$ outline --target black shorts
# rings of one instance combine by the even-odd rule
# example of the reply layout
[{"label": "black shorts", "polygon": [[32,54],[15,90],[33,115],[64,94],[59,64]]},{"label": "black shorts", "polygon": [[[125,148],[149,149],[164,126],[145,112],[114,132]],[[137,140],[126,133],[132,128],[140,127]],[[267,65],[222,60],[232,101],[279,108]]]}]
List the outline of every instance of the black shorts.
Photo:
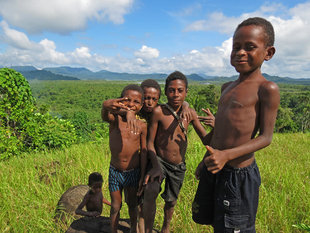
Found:
[{"label": "black shorts", "polygon": [[157,157],[162,170],[163,176],[165,180],[165,189],[161,196],[166,202],[169,202],[177,200],[180,190],[182,186],[185,174],[186,168],[186,164],[183,162],[177,165],[171,164],[163,160],[159,157]]},{"label": "black shorts", "polygon": [[199,224],[212,225],[214,228],[214,232],[232,232],[251,233],[255,232],[255,222],[258,204],[259,188],[261,181],[260,173],[255,161],[250,166],[243,168],[234,168],[226,165],[221,171],[216,174],[210,173],[204,165],[204,167],[201,173],[198,187],[192,207],[192,216],[194,221]]}]

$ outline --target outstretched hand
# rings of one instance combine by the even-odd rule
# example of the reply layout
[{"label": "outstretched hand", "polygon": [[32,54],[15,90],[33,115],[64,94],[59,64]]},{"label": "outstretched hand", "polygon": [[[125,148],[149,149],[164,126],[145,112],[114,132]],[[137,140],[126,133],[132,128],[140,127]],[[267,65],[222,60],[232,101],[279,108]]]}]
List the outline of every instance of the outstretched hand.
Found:
[{"label": "outstretched hand", "polygon": [[211,112],[209,108],[205,109],[201,108],[203,109],[201,110],[207,114],[207,116],[198,116],[198,119],[206,125],[211,126],[213,129],[214,127],[215,121],[215,117]]},{"label": "outstretched hand", "polygon": [[146,175],[144,179],[143,186],[144,186],[149,183],[147,182],[152,182],[158,177],[159,182],[161,182],[163,178],[163,176],[162,172],[160,168],[152,168]]},{"label": "outstretched hand", "polygon": [[106,107],[111,111],[115,111],[121,109],[129,110],[129,109],[126,103],[128,100],[128,98],[126,97],[121,97],[123,98],[112,99],[105,101],[105,107]]},{"label": "outstretched hand", "polygon": [[210,155],[204,158],[204,162],[208,170],[209,171],[214,174],[220,171],[224,166],[227,162],[228,160],[226,157],[225,152],[215,149],[210,146],[206,146],[207,149]]}]

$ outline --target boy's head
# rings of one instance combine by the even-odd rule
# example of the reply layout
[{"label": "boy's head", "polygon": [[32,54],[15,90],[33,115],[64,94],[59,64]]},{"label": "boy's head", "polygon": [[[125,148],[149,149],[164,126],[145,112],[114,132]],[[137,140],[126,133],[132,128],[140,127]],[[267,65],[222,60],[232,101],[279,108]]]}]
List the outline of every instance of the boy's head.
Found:
[{"label": "boy's head", "polygon": [[246,20],[239,24],[234,34],[233,39],[233,45],[231,55],[231,65],[235,67],[236,71],[242,74],[249,74],[256,70],[260,70],[262,63],[271,59],[275,53],[275,49],[273,45],[274,41],[274,31],[271,23],[266,20],[262,18],[254,17],[256,18],[250,18]]},{"label": "boy's head", "polygon": [[88,178],[88,185],[92,190],[94,192],[100,191],[102,187],[103,179],[101,174],[97,172],[94,172],[90,174]]},{"label": "boy's head", "polygon": [[167,97],[168,101],[169,104],[176,107],[181,106],[184,101],[187,94],[188,82],[186,76],[182,73],[178,71],[175,71],[168,76],[166,80],[165,89],[165,93]]},{"label": "boy's head", "polygon": [[141,88],[143,89],[144,95],[144,99],[143,110],[146,112],[152,112],[155,107],[157,106],[161,93],[161,89],[159,84],[155,80],[151,79],[146,79],[148,80],[144,80],[141,84]]},{"label": "boy's head", "polygon": [[241,27],[246,26],[253,25],[258,26],[263,28],[265,40],[265,45],[266,47],[270,46],[274,46],[275,35],[273,26],[272,25],[270,22],[263,18],[257,17],[252,17],[254,18],[249,18],[240,23],[237,27],[235,31],[235,34]]},{"label": "boy's head", "polygon": [[125,97],[127,98],[125,102],[124,100],[124,103],[130,110],[136,112],[134,113],[138,113],[143,105],[144,97],[143,91],[141,87],[135,84],[129,84],[131,85],[127,85],[123,90],[121,94],[121,97]]}]

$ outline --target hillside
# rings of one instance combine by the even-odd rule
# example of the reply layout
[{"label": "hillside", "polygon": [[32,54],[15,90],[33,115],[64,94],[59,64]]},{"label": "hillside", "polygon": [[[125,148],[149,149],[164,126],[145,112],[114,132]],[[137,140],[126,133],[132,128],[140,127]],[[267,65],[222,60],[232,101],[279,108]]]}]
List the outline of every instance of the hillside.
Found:
[{"label": "hillside", "polygon": [[[51,80],[117,80],[122,80],[126,81],[133,80],[143,80],[147,79],[164,80],[168,74],[160,73],[143,74],[129,73],[124,73],[112,72],[105,70],[94,72],[86,68],[82,67],[71,67],[67,66],[55,67],[49,67],[39,70],[32,66],[12,66],[12,68],[20,72],[28,79]],[[216,76],[209,76],[205,74],[186,74],[189,80],[200,82],[217,83],[223,83],[228,81],[232,81],[237,79],[237,75],[232,76],[228,77]],[[287,77],[272,76],[264,73],[263,75],[269,80],[278,83],[287,84],[310,85],[310,78],[304,79],[299,79]]]}]

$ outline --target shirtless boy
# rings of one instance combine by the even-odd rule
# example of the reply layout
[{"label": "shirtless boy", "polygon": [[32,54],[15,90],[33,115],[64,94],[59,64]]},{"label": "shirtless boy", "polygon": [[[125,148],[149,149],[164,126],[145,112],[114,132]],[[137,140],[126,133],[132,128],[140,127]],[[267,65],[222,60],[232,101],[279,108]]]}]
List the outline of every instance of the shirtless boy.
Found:
[{"label": "shirtless boy", "polygon": [[[102,191],[102,187],[103,179],[101,174],[97,172],[96,172],[89,174],[88,181],[88,185],[90,189],[85,195],[82,201],[75,211],[76,214],[86,216],[93,217],[97,217],[101,215],[102,211],[102,203],[104,203],[108,205],[112,205],[111,204],[108,200],[103,197]],[[87,211],[82,210],[85,205]]]},{"label": "shirtless boy", "polygon": [[272,58],[275,52],[274,43],[274,31],[272,25],[266,20],[258,17],[245,20],[237,27],[233,37],[233,45],[231,55],[231,64],[239,74],[239,78],[235,81],[226,83],[222,87],[222,93],[219,102],[213,134],[206,155],[197,168],[196,175],[200,180],[193,206],[193,220],[200,224],[211,224],[216,232],[255,232],[255,221],[258,204],[258,197],[261,180],[258,168],[255,162],[254,152],[267,146],[271,143],[280,98],[278,88],[276,84],[265,79],[261,72],[261,65]]},{"label": "shirtless boy", "polygon": [[[180,72],[176,71],[169,75],[166,80],[165,91],[168,101],[167,105],[162,105],[158,106],[153,110],[152,119],[149,127],[147,147],[148,145],[148,156],[151,161],[152,167],[146,176],[144,192],[144,201],[143,208],[145,220],[145,232],[152,232],[156,210],[156,199],[160,191],[161,175],[166,179],[165,191],[163,192],[162,196],[165,201],[164,214],[164,221],[161,232],[169,232],[169,227],[177,200],[183,181],[186,168],[185,163],[185,154],[187,146],[187,142],[186,131],[190,123],[192,123],[197,134],[203,139],[206,135],[205,129],[201,125],[196,113],[193,109],[189,108],[191,117],[187,120],[180,118],[184,101],[187,94],[187,78]],[[154,180],[155,174],[160,174],[159,179]],[[176,117],[171,111],[175,111]]]},{"label": "shirtless boy", "polygon": [[146,162],[146,140],[147,128],[146,123],[139,121],[138,129],[139,131],[133,134],[127,126],[127,122],[126,115],[130,112],[137,114],[141,109],[143,102],[143,92],[140,86],[134,85],[128,85],[123,90],[120,98],[107,100],[103,102],[102,111],[102,119],[110,123],[109,132],[111,159],[109,173],[109,189],[111,197],[111,208],[110,213],[111,227],[112,233],[117,232],[118,221],[119,219],[122,202],[122,192],[125,188],[126,192],[125,199],[128,205],[131,227],[131,232],[137,232],[137,198],[138,186],[142,186],[142,177],[144,177]]}]

